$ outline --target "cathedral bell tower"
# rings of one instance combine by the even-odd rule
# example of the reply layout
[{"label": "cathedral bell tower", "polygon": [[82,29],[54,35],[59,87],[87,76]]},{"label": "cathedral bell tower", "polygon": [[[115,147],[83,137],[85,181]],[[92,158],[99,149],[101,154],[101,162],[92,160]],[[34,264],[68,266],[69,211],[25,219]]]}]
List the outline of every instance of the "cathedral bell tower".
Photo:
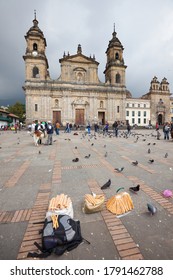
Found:
[{"label": "cathedral bell tower", "polygon": [[112,38],[109,42],[108,47],[106,51],[107,59],[106,67],[104,72],[105,76],[105,82],[110,84],[111,85],[116,86],[121,88],[121,89],[126,87],[125,82],[125,70],[127,67],[124,63],[123,55],[123,51],[124,49],[121,43],[117,37],[116,38],[117,33],[115,31],[115,23],[114,26],[114,30],[112,34]]},{"label": "cathedral bell tower", "polygon": [[38,26],[38,22],[36,18],[36,13],[35,11],[35,16],[33,21],[33,25],[26,34],[25,36],[26,42],[27,45],[25,54],[23,58],[25,62],[25,73],[26,81],[30,80],[32,81],[41,80],[45,80],[49,78],[49,74],[48,69],[49,68],[47,59],[45,54],[46,44],[46,40],[43,33]]}]

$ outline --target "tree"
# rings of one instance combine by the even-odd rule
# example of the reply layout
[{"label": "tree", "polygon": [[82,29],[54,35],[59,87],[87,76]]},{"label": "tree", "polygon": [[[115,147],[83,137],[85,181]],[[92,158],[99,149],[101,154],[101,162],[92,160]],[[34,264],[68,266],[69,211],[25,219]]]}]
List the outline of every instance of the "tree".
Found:
[{"label": "tree", "polygon": [[19,117],[19,121],[21,122],[24,122],[25,120],[25,105],[19,102],[17,102],[13,105],[8,107],[8,110],[9,112],[14,114]]}]

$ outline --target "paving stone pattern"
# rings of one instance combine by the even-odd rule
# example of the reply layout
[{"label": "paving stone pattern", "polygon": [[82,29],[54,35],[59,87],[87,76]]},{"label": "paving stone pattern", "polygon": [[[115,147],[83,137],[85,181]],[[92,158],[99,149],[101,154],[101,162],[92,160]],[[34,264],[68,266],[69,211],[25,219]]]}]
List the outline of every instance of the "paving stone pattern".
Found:
[{"label": "paving stone pattern", "polygon": [[[83,131],[78,131],[78,135],[74,135],[74,131],[67,133],[61,131],[59,136],[53,135],[53,146],[41,145],[35,148],[33,138],[26,130],[15,133],[10,131],[0,132],[0,174],[1,178],[0,193],[0,259],[10,259],[10,246],[14,246],[11,255],[11,259],[27,259],[28,252],[39,252],[33,243],[36,241],[41,244],[41,237],[39,233],[43,225],[39,222],[43,222],[47,211],[50,199],[57,194],[64,193],[71,197],[74,213],[74,219],[80,219],[82,234],[91,244],[83,242],[75,249],[60,256],[52,254],[48,259],[72,260],[79,259],[92,259],[101,260],[105,259],[134,260],[173,259],[173,198],[164,198],[162,194],[163,190],[168,189],[173,190],[173,140],[164,140],[162,135],[161,140],[156,140],[156,130],[133,130],[129,137],[125,137],[125,131],[121,131],[118,138],[108,135],[97,134],[85,135]],[[130,194],[134,204],[134,209],[125,215],[117,216],[106,210],[106,200],[115,195],[117,190],[121,187]],[[105,204],[102,211],[91,214],[84,214],[83,209],[85,193],[105,194]],[[157,213],[153,216],[148,212],[147,203],[151,203],[157,207]],[[101,187],[108,179],[112,179],[110,188],[102,191]],[[140,190],[137,194],[130,192],[128,188],[140,184]],[[121,173],[114,170],[118,167],[125,167]],[[138,160],[138,165],[133,167],[132,162]],[[80,158],[78,162],[71,161],[76,157]],[[148,159],[154,159],[154,163],[150,164]],[[163,157],[167,151],[168,158]],[[147,153],[150,146],[151,153]],[[15,224],[19,225],[16,230]],[[89,158],[84,157],[90,154]]]}]

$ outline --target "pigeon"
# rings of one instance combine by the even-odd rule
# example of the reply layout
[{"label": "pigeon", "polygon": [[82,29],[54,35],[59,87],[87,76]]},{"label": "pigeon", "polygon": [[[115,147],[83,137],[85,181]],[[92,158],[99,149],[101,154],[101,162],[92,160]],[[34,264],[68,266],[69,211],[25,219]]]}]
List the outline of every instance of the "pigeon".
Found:
[{"label": "pigeon", "polygon": [[104,156],[107,157],[108,153],[106,152]]},{"label": "pigeon", "polygon": [[147,205],[148,211],[152,214],[150,215],[154,215],[157,211],[157,209],[154,205],[147,203]]},{"label": "pigeon", "polygon": [[156,143],[153,143],[153,145],[156,145]]},{"label": "pigeon", "polygon": [[138,165],[138,161],[137,160],[134,162],[132,162],[132,165],[137,166]]},{"label": "pigeon", "polygon": [[138,183],[138,185],[134,187],[130,187],[129,190],[135,193],[139,191],[140,189],[140,185]]},{"label": "pigeon", "polygon": [[150,145],[150,143],[146,144],[149,145]]},{"label": "pigeon", "polygon": [[148,149],[148,153],[151,153],[151,151],[152,150]]},{"label": "pigeon", "polygon": [[154,162],[154,159],[148,159],[150,160],[147,162],[152,163]]},{"label": "pigeon", "polygon": [[41,151],[39,149],[39,154],[41,154]]},{"label": "pigeon", "polygon": [[122,168],[116,168],[113,170],[119,171],[117,172],[122,172],[124,169],[124,167],[120,167]]},{"label": "pigeon", "polygon": [[165,156],[166,159],[168,157],[168,153],[166,153]]},{"label": "pigeon", "polygon": [[76,158],[71,161],[75,162],[78,162],[79,160],[79,158]]},{"label": "pigeon", "polygon": [[85,156],[85,158],[89,158],[90,156],[90,154],[86,155],[88,156]]},{"label": "pigeon", "polygon": [[93,143],[90,145],[93,146],[95,144]]},{"label": "pigeon", "polygon": [[75,149],[77,149],[77,146],[75,146]]},{"label": "pigeon", "polygon": [[111,180],[109,179],[101,188],[102,190],[107,188],[110,187],[111,184]]}]

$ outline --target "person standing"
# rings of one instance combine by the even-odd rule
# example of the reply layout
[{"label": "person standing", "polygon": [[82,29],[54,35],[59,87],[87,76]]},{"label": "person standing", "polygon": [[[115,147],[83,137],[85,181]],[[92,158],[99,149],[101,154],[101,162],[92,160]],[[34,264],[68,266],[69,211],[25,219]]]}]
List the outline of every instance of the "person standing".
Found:
[{"label": "person standing", "polygon": [[168,123],[167,121],[163,128],[164,136],[164,140],[169,140],[170,127]]},{"label": "person standing", "polygon": [[129,123],[127,125],[127,134],[130,135],[131,131],[131,127]]},{"label": "person standing", "polygon": [[157,121],[156,124],[156,131],[159,130],[159,125]]},{"label": "person standing", "polygon": [[159,131],[159,125],[157,121],[156,123],[156,128],[157,136],[157,140],[160,140],[160,137],[161,135]]},{"label": "person standing", "polygon": [[107,136],[109,128],[109,124],[106,120],[106,122],[105,126],[103,130],[103,135],[105,135],[106,134]]},{"label": "person standing", "polygon": [[113,126],[115,137],[118,137],[118,126],[119,126],[117,121],[115,121],[113,125]]},{"label": "person standing", "polygon": [[52,123],[50,122],[52,121],[48,121],[47,125],[46,126],[47,136],[48,136],[46,145],[52,145],[53,141],[53,136],[52,138],[54,130]]},{"label": "person standing", "polygon": [[16,122],[14,128],[15,126],[15,133],[17,133],[18,126]]},{"label": "person standing", "polygon": [[89,136],[91,132],[91,128],[90,123],[88,123],[87,128],[87,129]]},{"label": "person standing", "polygon": [[56,135],[59,135],[60,127],[60,123],[57,121],[55,125],[55,129]]}]

